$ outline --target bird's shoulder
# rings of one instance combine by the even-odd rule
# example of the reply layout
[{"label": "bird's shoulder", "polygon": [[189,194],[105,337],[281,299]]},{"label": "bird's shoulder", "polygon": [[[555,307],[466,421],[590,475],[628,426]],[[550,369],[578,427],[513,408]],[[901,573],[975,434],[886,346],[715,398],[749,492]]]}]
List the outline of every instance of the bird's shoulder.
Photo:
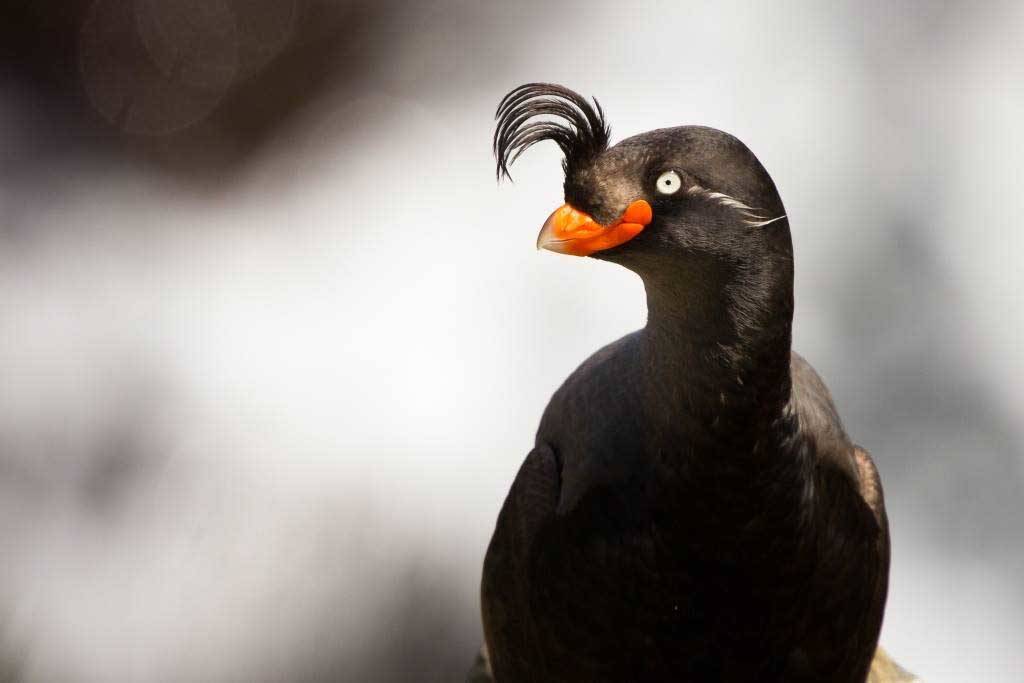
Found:
[{"label": "bird's shoulder", "polygon": [[595,352],[568,377],[554,394],[544,412],[537,433],[537,443],[549,445],[557,454],[562,467],[560,508],[563,512],[574,507],[581,495],[604,485],[612,485],[630,476],[639,460],[643,432],[642,417],[638,410],[636,333],[631,333]]},{"label": "bird's shoulder", "polygon": [[794,351],[791,355],[790,369],[791,381],[791,392],[787,412],[796,417],[799,431],[803,435],[813,439],[824,455],[851,450],[851,441],[847,435],[829,390],[823,380],[810,363]]},{"label": "bird's shoulder", "polygon": [[619,391],[630,384],[630,377],[637,359],[637,347],[643,330],[636,330],[604,346],[593,353],[570,374],[552,397],[552,403],[571,398],[575,399],[579,393],[595,394]]},{"label": "bird's shoulder", "polygon": [[[538,441],[561,442],[583,437],[588,433],[595,437],[608,437],[608,433],[594,434],[594,428],[619,429],[616,419],[631,417],[622,407],[634,404],[631,399],[636,390],[637,345],[640,331],[626,335],[596,351],[572,372],[552,396],[542,416],[538,431]],[[609,410],[608,406],[618,406],[618,410]]]},{"label": "bird's shoulder", "polygon": [[827,386],[809,362],[795,352],[791,353],[791,397],[786,409],[788,415],[795,418],[798,441],[806,445],[819,468],[848,479],[855,487],[878,521],[882,523],[885,515],[881,484],[878,472],[868,451],[854,444],[846,432]]}]

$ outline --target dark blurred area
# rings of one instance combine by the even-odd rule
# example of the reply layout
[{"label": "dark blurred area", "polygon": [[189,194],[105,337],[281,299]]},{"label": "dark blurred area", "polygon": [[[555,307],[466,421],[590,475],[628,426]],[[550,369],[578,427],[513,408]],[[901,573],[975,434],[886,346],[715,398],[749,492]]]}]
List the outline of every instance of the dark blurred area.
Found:
[{"label": "dark blurred area", "polygon": [[1024,11],[1014,3],[926,3],[763,6],[643,3],[352,2],[320,0],[12,0],[0,16],[0,681],[460,681],[480,642],[476,592],[481,558],[499,506],[553,389],[590,351],[644,323],[643,296],[636,278],[607,264],[561,260],[532,252],[535,227],[562,198],[557,150],[539,148],[516,165],[516,183],[495,187],[490,142],[494,105],[515,84],[550,79],[599,97],[613,126],[613,140],[660,126],[699,123],[726,129],[746,141],[773,174],[791,216],[797,257],[796,347],[826,377],[852,436],[873,453],[883,476],[895,540],[891,594],[882,641],[897,660],[929,681],[1013,681],[1024,668],[1024,389],[1022,274],[1018,160],[1024,148]]},{"label": "dark blurred area", "polygon": [[401,3],[316,0],[179,0],[16,0],[0,27],[3,55],[3,81],[10,96],[21,97],[35,104],[26,114],[36,120],[37,148],[28,163],[46,163],[47,156],[67,154],[69,144],[95,152],[129,154],[202,189],[207,182],[228,180],[294,112],[334,87],[357,88],[388,53],[381,40]]}]

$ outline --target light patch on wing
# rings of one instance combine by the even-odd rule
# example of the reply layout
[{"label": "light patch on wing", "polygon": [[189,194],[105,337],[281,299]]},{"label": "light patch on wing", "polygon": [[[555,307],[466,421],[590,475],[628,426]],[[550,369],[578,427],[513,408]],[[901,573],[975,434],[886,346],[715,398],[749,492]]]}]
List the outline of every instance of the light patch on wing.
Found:
[{"label": "light patch on wing", "polygon": [[860,447],[854,447],[854,457],[858,472],[860,487],[860,493],[871,509],[881,524],[882,494],[878,473],[868,453]]},{"label": "light patch on wing", "polygon": [[772,218],[764,216],[761,208],[751,207],[731,196],[723,193],[709,190],[699,185],[693,185],[688,190],[689,195],[701,195],[724,206],[735,210],[745,217],[743,222],[752,227],[762,227],[787,217],[785,214]]}]

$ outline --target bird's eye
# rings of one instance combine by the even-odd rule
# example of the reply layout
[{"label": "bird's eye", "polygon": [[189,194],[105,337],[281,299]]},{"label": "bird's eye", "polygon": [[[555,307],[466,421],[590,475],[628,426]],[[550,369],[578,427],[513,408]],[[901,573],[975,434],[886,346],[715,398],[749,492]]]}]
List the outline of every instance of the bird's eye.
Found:
[{"label": "bird's eye", "polygon": [[668,195],[674,194],[681,188],[682,182],[680,176],[674,171],[666,171],[659,176],[656,182],[657,191],[661,194]]}]

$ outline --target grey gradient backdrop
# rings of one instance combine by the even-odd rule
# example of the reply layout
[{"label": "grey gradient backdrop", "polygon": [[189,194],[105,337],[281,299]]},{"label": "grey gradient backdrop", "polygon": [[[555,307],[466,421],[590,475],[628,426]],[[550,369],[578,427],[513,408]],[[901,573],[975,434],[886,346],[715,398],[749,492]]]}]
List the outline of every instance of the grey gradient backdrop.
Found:
[{"label": "grey gradient backdrop", "polygon": [[773,175],[789,213],[797,255],[795,345],[828,381],[850,433],[874,454],[886,487],[894,544],[891,593],[882,640],[896,658],[932,683],[1020,681],[1024,671],[1024,388],[1020,163],[1024,146],[1024,6],[1019,3],[501,3],[437,0],[408,7],[395,3],[98,1],[70,12],[54,3],[15,3],[23,13],[0,82],[0,681],[452,681],[460,677],[479,642],[478,571],[495,516],[552,390],[592,350],[644,323],[640,281],[614,265],[533,251],[539,223],[561,202],[559,158],[554,146],[533,149],[513,170],[516,183],[496,186],[490,148],[495,104],[515,84],[548,79],[599,97],[617,139],[652,128],[699,122],[743,138]]}]

